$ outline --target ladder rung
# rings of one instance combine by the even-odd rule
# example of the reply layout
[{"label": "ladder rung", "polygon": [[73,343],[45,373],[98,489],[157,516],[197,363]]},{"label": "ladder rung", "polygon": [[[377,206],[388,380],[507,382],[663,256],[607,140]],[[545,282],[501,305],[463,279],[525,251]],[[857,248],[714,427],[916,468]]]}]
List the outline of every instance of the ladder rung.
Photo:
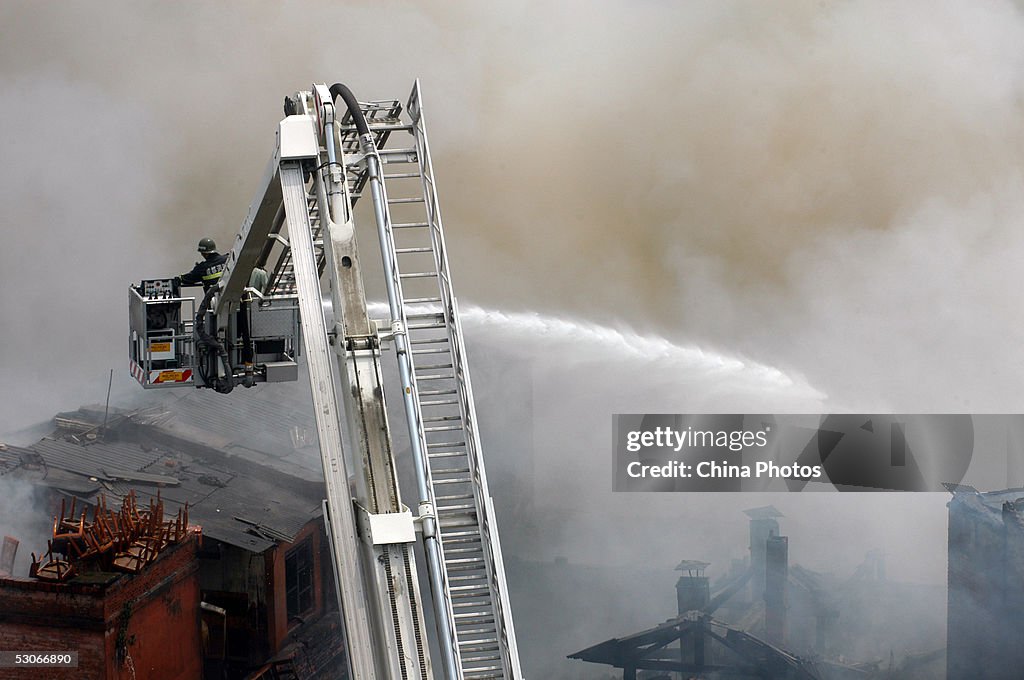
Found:
[{"label": "ladder rung", "polygon": [[464,612],[466,613],[454,614],[454,618],[459,622],[472,623],[476,624],[491,623],[494,621],[494,614],[487,612]]},{"label": "ladder rung", "polygon": [[452,405],[459,404],[458,400],[454,399],[450,399],[446,400],[439,400],[421,401],[420,404],[421,407],[431,406]]},{"label": "ladder rung", "polygon": [[498,638],[496,634],[494,637],[478,638],[458,642],[460,649],[469,648],[473,649],[466,649],[466,651],[479,653],[482,652],[499,651],[500,647]]},{"label": "ladder rung", "polygon": [[453,363],[448,363],[446,364],[431,364],[420,366],[415,366],[416,370],[446,369],[453,368]]},{"label": "ladder rung", "polygon": [[480,628],[470,628],[460,627],[459,632],[460,635],[464,635],[491,634],[497,636],[497,632],[494,625]]},{"label": "ladder rung", "polygon": [[443,451],[445,452],[428,453],[428,458],[448,458],[467,455],[465,451]]},{"label": "ladder rung", "polygon": [[433,253],[433,247],[409,247],[407,248],[396,248],[395,252],[399,254],[418,253]]},{"label": "ladder rung", "polygon": [[[389,122],[385,123],[375,123],[371,120],[367,120],[367,127],[371,132],[378,131],[410,131],[414,129],[414,125],[410,124],[394,123]],[[341,127],[343,132],[348,132],[356,130],[355,126],[350,125],[346,125]]]},{"label": "ladder rung", "polygon": [[441,432],[461,431],[463,428],[461,424],[457,425],[451,426],[444,426],[424,428],[424,433]]},{"label": "ladder rung", "polygon": [[478,581],[482,580],[486,581],[488,577],[486,574],[466,574],[462,575],[454,575],[448,580],[451,582],[455,582]]},{"label": "ladder rung", "polygon": [[472,644],[468,644],[461,642],[459,643],[460,653],[467,652],[479,652],[500,651],[500,646],[496,639],[491,641],[479,641]]},{"label": "ladder rung", "polygon": [[[477,602],[463,601],[452,603],[453,610],[458,613],[474,614],[478,616],[493,615],[493,612],[486,610],[492,608],[492,603],[487,599],[482,599],[478,597]],[[475,609],[477,611],[467,611]]]},{"label": "ladder rung", "polygon": [[421,228],[430,226],[428,222],[412,222],[410,223],[392,223],[391,226],[394,229]]},{"label": "ladder rung", "polygon": [[446,388],[448,389],[428,390],[418,390],[418,396],[437,396],[453,394],[457,394],[457,388]]},{"label": "ladder rung", "polygon": [[389,198],[388,201],[389,204],[406,204],[423,202],[424,199],[421,197],[405,197],[401,198]]},{"label": "ladder rung", "polygon": [[428,297],[424,298],[409,298],[402,301],[407,304],[430,303],[436,302],[439,303],[442,301],[440,297]]},{"label": "ladder rung", "polygon": [[424,338],[414,339],[410,341],[410,344],[415,345],[425,344],[444,343],[448,343],[448,337],[447,336],[440,338]]},{"label": "ladder rung", "polygon": [[474,498],[474,496],[471,492],[467,494],[460,494],[448,495],[436,496],[434,500],[438,501],[470,500]]},{"label": "ladder rung", "polygon": [[[439,523],[443,530],[456,527],[475,527],[479,525],[474,511],[450,515],[443,517],[439,517]],[[480,575],[481,579],[487,575]]]},{"label": "ladder rung", "polygon": [[476,508],[475,504],[460,504],[462,505],[444,506],[435,506],[438,513],[444,512],[448,513],[466,511],[471,510],[475,510]]},{"label": "ladder rung", "polygon": [[[437,416],[426,418],[422,421],[426,423],[435,422],[443,422],[455,420],[461,420],[461,415],[448,415],[444,416]],[[421,402],[421,406],[423,405]]]},{"label": "ladder rung", "polygon": [[459,555],[482,554],[482,547],[450,547],[445,549],[445,555]]},{"label": "ladder rung", "polygon": [[396,173],[384,174],[383,177],[385,180],[392,179],[419,178],[422,175],[418,172],[406,172],[404,173]]},{"label": "ladder rung", "polygon": [[460,531],[445,533],[444,538],[463,539],[468,538],[474,536],[480,537],[480,530],[469,530],[465,531]]},{"label": "ladder rung", "polygon": [[419,350],[412,350],[412,354],[416,355],[425,354],[439,354],[451,352],[449,348],[441,347],[443,348],[438,348]]},{"label": "ladder rung", "polygon": [[[465,478],[448,479],[438,480],[433,480],[433,485],[450,484],[467,484],[473,482],[472,478]],[[450,497],[443,497],[446,498],[452,498]]]},{"label": "ladder rung", "polygon": [[411,155],[415,156],[417,151],[413,146],[408,148],[379,149],[378,152],[381,155]]},{"label": "ladder rung", "polygon": [[[468,680],[499,680],[504,677],[501,673],[503,670],[501,666],[488,666],[490,667],[480,668],[464,669],[464,677]],[[485,673],[483,676],[477,673]]]},{"label": "ladder rung", "polygon": [[453,468],[441,470],[435,470],[433,474],[467,474],[471,471],[469,467],[463,467],[459,468]]},{"label": "ladder rung", "polygon": [[[470,543],[482,543],[482,538],[478,532],[469,532],[470,535],[456,538],[445,537],[442,542],[447,546],[448,544],[459,545]],[[474,586],[477,587],[484,587],[482,586]],[[468,588],[467,586],[462,588]]]},{"label": "ladder rung", "polygon": [[476,591],[477,592],[489,592],[489,587],[485,584],[479,584],[481,585],[463,586],[452,586],[448,589],[454,593],[468,593]]},{"label": "ladder rung", "polygon": [[433,442],[427,444],[428,449],[435,447],[442,446],[447,446],[458,447],[465,446],[465,441],[457,441],[453,442]]},{"label": "ladder rung", "polygon": [[438,275],[436,271],[434,272],[418,272],[403,274],[399,274],[400,278],[425,278],[434,276]]},{"label": "ladder rung", "polygon": [[426,380],[450,380],[455,378],[454,374],[448,375],[442,375],[433,375],[417,376],[416,379],[417,381]]}]

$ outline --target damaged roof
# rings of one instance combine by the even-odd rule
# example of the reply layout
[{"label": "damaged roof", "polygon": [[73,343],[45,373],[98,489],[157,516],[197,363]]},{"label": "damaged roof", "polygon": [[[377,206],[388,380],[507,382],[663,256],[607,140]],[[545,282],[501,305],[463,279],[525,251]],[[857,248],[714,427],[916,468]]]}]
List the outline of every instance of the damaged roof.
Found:
[{"label": "damaged roof", "polygon": [[1008,513],[1016,517],[1020,521],[1024,512],[1024,488],[1016,488],[987,492],[980,492],[971,487],[961,485],[954,488],[946,487],[954,494],[949,503],[949,508],[961,511],[969,511],[980,519],[1002,525],[1004,513]]},{"label": "damaged roof", "polygon": [[[797,680],[818,680],[820,676],[813,663],[804,660],[751,634],[713,619],[684,615],[667,621],[654,627],[620,638],[613,638],[571,654],[567,658],[624,668],[628,666],[637,669],[678,670],[687,673],[712,670],[739,677],[764,677],[766,671],[775,671],[772,677],[785,677]],[[679,648],[667,647],[674,641],[699,635],[722,644],[729,651],[728,658],[715,660],[715,664],[704,665],[685,662],[680,656]]]},{"label": "damaged roof", "polygon": [[203,442],[231,456],[237,456],[303,479],[320,482],[323,476],[311,395],[307,385],[300,380],[296,383],[279,383],[268,389],[259,385],[251,389],[236,390],[228,394],[218,394],[208,390],[192,390],[182,394],[168,395],[158,407],[139,414],[134,420],[152,427],[171,436]]},{"label": "damaged roof", "polygon": [[176,513],[179,507],[188,504],[190,523],[200,525],[205,536],[254,552],[261,552],[281,541],[290,542],[309,521],[321,515],[323,482],[316,482],[225,453],[196,440],[175,439],[164,434],[158,439],[148,438],[149,426],[112,432],[108,440],[100,438],[78,442],[53,435],[27,447],[7,447],[0,451],[0,473],[58,490],[94,505],[102,493],[109,502],[118,502],[134,489],[142,505],[159,493],[168,515]]}]

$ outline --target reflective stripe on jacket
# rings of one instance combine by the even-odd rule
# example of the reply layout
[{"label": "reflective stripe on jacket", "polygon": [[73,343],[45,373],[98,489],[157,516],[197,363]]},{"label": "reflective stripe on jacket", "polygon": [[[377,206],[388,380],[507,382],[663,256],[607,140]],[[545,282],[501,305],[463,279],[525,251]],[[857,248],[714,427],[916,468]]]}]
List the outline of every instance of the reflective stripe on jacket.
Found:
[{"label": "reflective stripe on jacket", "polygon": [[205,290],[216,284],[223,272],[227,256],[217,253],[213,253],[203,261],[196,263],[195,267],[189,272],[182,274],[179,278],[182,286],[194,286],[202,284]]}]

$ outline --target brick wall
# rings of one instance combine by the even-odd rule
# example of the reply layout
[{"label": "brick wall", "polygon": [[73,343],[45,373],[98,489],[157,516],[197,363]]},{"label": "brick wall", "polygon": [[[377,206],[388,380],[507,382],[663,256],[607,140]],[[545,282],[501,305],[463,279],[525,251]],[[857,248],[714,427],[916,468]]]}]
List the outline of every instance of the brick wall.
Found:
[{"label": "brick wall", "polygon": [[202,655],[199,622],[199,588],[197,575],[196,536],[190,536],[185,542],[169,549],[138,575],[119,575],[93,574],[68,583],[54,584],[25,579],[0,579],[0,651],[78,651],[79,663],[78,669],[0,669],[0,680],[21,680],[27,678],[103,680],[126,680],[133,677],[157,680],[191,680],[201,677]]}]

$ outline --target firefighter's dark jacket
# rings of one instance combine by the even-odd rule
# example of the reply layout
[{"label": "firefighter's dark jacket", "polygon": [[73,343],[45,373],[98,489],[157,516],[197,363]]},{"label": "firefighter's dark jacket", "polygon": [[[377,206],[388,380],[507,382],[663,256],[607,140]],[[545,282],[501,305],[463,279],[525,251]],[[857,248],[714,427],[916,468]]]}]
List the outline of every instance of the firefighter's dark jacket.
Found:
[{"label": "firefighter's dark jacket", "polygon": [[210,254],[202,261],[197,263],[191,271],[178,276],[181,286],[194,286],[202,284],[205,290],[216,284],[222,274],[227,255],[221,254],[215,252]]}]

